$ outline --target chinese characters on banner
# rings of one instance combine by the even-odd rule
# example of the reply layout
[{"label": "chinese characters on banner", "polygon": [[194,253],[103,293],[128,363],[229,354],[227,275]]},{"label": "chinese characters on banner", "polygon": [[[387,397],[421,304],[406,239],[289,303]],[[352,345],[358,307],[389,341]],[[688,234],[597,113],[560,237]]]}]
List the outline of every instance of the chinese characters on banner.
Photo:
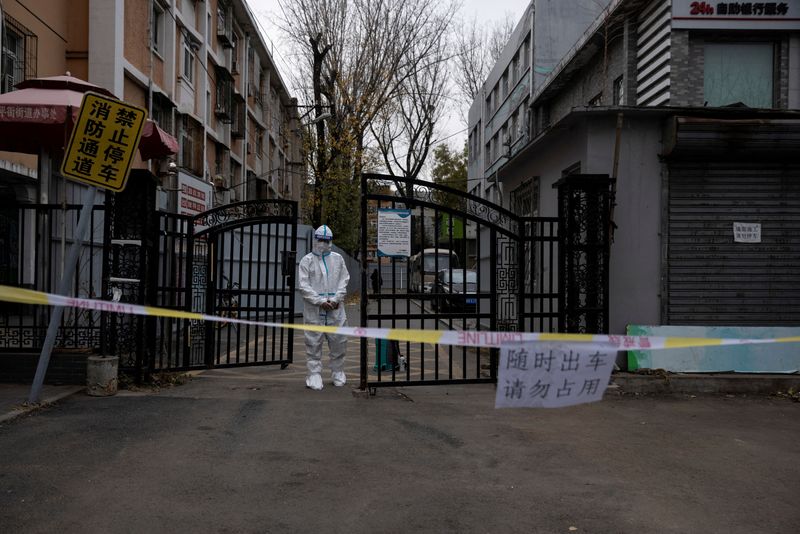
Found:
[{"label": "chinese characters on banner", "polygon": [[500,350],[499,369],[495,408],[527,407],[557,408],[601,400],[610,379],[616,356],[616,350],[609,350],[609,346],[587,343],[564,344],[535,343],[512,343],[504,345]]},{"label": "chinese characters on banner", "polygon": [[64,176],[90,185],[119,192],[124,189],[146,116],[145,110],[114,99],[92,93],[86,93],[62,163],[61,172]]}]

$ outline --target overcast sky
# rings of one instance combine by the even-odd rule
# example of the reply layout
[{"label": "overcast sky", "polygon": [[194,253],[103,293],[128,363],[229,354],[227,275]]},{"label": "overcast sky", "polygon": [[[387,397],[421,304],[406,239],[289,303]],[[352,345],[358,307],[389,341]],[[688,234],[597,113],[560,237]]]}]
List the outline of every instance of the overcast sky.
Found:
[{"label": "overcast sky", "polygon": [[[273,55],[281,71],[282,76],[286,82],[290,84],[289,68],[287,59],[289,55],[284,49],[286,45],[282,42],[279,34],[272,22],[280,13],[279,0],[247,0],[252,10],[263,26],[267,34],[267,39],[273,48]],[[468,20],[474,17],[479,21],[487,23],[504,19],[506,13],[510,13],[515,21],[519,20],[524,10],[531,0],[462,0],[461,17]],[[464,125],[461,117],[466,115],[466,110],[454,109],[446,122],[439,127],[437,133],[439,138],[443,139],[455,148],[462,146],[467,134],[462,132]]]}]

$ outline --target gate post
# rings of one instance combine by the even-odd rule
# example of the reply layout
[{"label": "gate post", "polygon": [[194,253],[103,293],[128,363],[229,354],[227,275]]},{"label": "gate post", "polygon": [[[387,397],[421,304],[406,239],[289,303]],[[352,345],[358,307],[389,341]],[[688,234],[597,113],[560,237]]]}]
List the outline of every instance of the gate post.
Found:
[{"label": "gate post", "polygon": [[559,237],[559,291],[562,296],[562,303],[559,313],[559,322],[566,333],[608,333],[609,323],[609,274],[610,244],[609,233],[611,181],[608,175],[582,175],[576,174],[564,177],[552,186],[558,189]]}]

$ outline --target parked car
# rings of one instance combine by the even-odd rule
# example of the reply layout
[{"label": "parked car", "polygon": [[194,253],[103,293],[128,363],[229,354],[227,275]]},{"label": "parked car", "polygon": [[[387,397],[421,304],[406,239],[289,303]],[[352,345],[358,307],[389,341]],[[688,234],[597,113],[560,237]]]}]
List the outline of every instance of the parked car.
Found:
[{"label": "parked car", "polygon": [[442,269],[437,274],[433,291],[438,295],[433,303],[442,311],[447,310],[467,312],[474,312],[477,308],[478,300],[477,295],[478,283],[477,272],[473,270],[455,269]]}]

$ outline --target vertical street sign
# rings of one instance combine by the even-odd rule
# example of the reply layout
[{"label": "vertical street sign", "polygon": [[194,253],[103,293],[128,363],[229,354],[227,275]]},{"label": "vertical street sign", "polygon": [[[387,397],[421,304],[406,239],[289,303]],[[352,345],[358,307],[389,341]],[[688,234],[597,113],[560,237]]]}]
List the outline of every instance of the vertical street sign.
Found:
[{"label": "vertical street sign", "polygon": [[[108,97],[93,93],[86,93],[83,98],[77,122],[72,132],[61,166],[62,175],[90,186],[84,197],[81,213],[57,291],[59,295],[68,295],[84,238],[89,226],[97,187],[119,192],[124,190],[134,155],[139,143],[146,116],[145,110]],[[29,396],[28,403],[38,403],[43,383],[63,313],[63,307],[57,306],[53,309]]]},{"label": "vertical street sign", "polygon": [[65,177],[94,186],[119,192],[125,188],[132,161],[139,142],[146,115],[145,110],[120,101],[93,93],[85,93],[77,122],[74,128],[62,162],[61,172]]}]

